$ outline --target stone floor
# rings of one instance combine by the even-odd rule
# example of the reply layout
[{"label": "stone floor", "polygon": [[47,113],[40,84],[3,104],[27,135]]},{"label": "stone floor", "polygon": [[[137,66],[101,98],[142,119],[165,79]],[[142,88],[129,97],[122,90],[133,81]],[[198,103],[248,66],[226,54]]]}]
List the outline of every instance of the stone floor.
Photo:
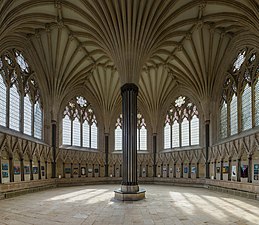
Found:
[{"label": "stone floor", "polygon": [[200,188],[182,187],[155,185],[142,185],[146,190],[146,199],[141,201],[133,202],[121,202],[113,199],[114,191],[119,185],[101,185],[93,186],[84,186],[60,188],[34,193],[0,201],[0,224],[40,224],[44,225],[67,224],[85,224],[104,225],[109,224],[113,225],[120,224],[198,224],[240,224],[259,224],[259,201],[247,199],[240,197],[215,192]]}]

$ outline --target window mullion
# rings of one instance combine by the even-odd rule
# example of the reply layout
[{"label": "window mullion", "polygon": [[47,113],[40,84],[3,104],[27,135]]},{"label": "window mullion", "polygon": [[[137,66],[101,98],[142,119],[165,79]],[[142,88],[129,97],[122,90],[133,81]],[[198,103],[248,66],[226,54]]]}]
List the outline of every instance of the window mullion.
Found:
[{"label": "window mullion", "polygon": [[80,138],[80,146],[83,147],[83,123],[81,118],[80,120],[80,132],[81,130],[80,135],[81,133]]},{"label": "window mullion", "polygon": [[31,104],[31,108],[32,114],[31,113],[32,117],[31,128],[32,129],[31,132],[33,137],[35,137],[35,104],[33,104],[35,103]]},{"label": "window mullion", "polygon": [[8,85],[6,89],[7,94],[6,95],[6,124],[7,128],[10,128],[10,85]]},{"label": "window mullion", "polygon": [[182,121],[180,118],[179,123],[179,146],[182,147]]},{"label": "window mullion", "polygon": [[173,123],[171,123],[170,126],[170,146],[172,150],[173,147]]},{"label": "window mullion", "polygon": [[71,140],[70,144],[72,147],[73,141],[73,121],[74,120],[70,119],[71,123]]},{"label": "window mullion", "polygon": [[91,140],[91,130],[92,124],[90,125],[89,123],[89,147],[91,148],[92,145]]},{"label": "window mullion", "polygon": [[252,97],[251,102],[252,112],[251,110],[252,118],[252,128],[255,127],[255,87],[254,82],[252,86],[251,84],[251,99]]},{"label": "window mullion", "polygon": [[191,129],[191,120],[192,119],[188,120],[189,124],[189,146],[191,146],[191,134],[192,130]]},{"label": "window mullion", "polygon": [[19,105],[20,103],[20,119],[19,123],[20,121],[19,127],[20,125],[20,132],[23,133],[24,133],[24,94],[22,90],[21,92],[20,101]]}]

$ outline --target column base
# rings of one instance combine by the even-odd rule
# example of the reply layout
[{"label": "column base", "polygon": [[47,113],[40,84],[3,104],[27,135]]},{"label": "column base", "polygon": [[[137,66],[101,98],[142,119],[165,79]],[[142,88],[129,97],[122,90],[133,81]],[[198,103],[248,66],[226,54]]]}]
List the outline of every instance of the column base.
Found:
[{"label": "column base", "polygon": [[145,194],[146,190],[144,189],[139,189],[139,186],[137,185],[131,186],[126,185],[122,185],[120,189],[113,191],[115,192],[115,196],[114,198],[118,200],[125,201],[134,201],[141,200],[145,198]]}]

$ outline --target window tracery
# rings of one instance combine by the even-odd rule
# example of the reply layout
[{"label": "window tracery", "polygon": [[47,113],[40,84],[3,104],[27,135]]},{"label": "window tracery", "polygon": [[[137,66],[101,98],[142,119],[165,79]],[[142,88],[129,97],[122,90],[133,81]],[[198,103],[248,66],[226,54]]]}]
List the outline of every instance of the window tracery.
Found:
[{"label": "window tracery", "polygon": [[[137,150],[140,151],[146,151],[147,149],[147,130],[145,120],[142,114],[138,112],[137,117]],[[122,114],[119,114],[121,115],[117,118],[115,126],[115,150],[122,150],[122,125],[123,121]]]},{"label": "window tracery", "polygon": [[96,117],[93,110],[91,105],[84,97],[80,96],[76,96],[70,100],[65,108],[63,115],[62,128],[62,145],[69,145],[88,148],[97,149],[98,130]]},{"label": "window tracery", "polygon": [[21,52],[16,49],[12,49],[5,52],[0,56],[0,125],[23,133],[36,138],[42,139],[42,129],[43,125],[42,114],[42,103],[40,98],[40,94],[39,87],[36,81],[34,72],[32,72],[22,52]]},{"label": "window tracery", "polygon": [[254,127],[259,125],[258,100],[258,91],[259,63],[258,50],[247,48],[240,51],[227,72],[226,79],[223,86],[223,90],[221,98],[221,102],[220,123],[220,138],[225,138],[229,136],[237,134],[243,131],[248,130]]},{"label": "window tracery", "polygon": [[190,99],[184,96],[179,96],[174,102],[171,106],[167,113],[164,125],[164,149],[170,149],[180,147],[184,147],[194,145],[199,145],[199,116],[197,108],[190,100]]}]

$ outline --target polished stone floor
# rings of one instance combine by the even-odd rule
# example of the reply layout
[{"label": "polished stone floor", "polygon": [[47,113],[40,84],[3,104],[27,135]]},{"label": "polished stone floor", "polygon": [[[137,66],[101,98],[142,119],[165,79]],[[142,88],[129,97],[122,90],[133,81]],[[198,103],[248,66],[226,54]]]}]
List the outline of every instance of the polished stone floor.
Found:
[{"label": "polished stone floor", "polygon": [[25,195],[3,200],[0,201],[0,224],[43,224],[41,225],[85,224],[104,225],[109,224],[113,225],[120,224],[198,224],[218,224],[222,225],[229,224],[259,224],[259,201],[247,199],[239,197],[211,191],[201,188],[181,187],[157,185],[142,185],[146,190],[146,199],[135,202],[121,202],[113,199],[114,191],[119,185],[92,185],[90,186],[83,186],[59,188]]}]

